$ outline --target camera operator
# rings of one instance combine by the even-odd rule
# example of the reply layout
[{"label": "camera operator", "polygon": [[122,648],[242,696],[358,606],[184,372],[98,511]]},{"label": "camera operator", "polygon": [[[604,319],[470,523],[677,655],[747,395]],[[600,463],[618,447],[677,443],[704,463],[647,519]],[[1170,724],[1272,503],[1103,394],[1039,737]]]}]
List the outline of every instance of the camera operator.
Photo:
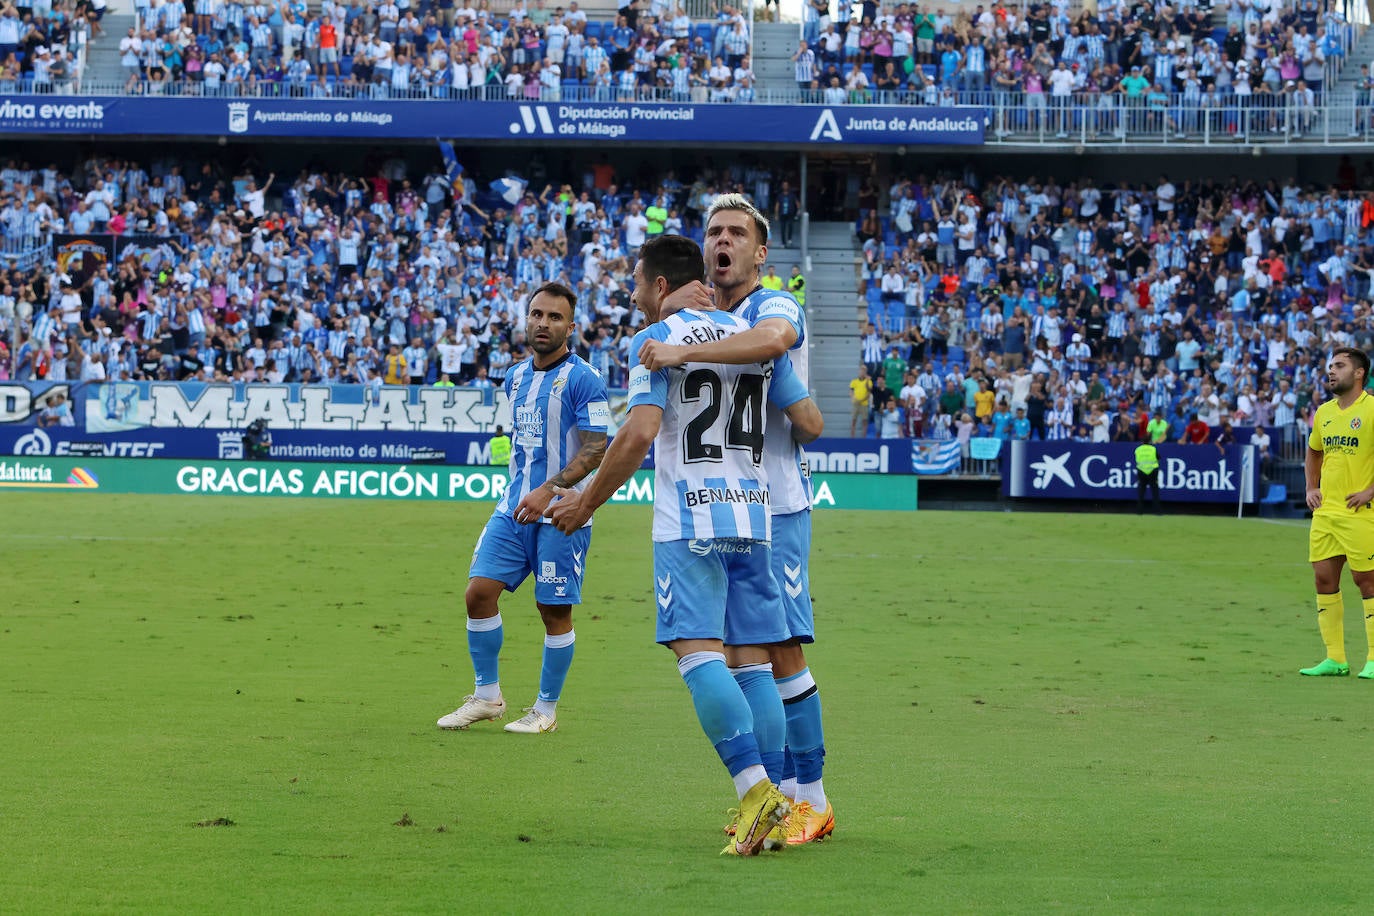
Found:
[{"label": "camera operator", "polygon": [[269,460],[272,438],[266,419],[258,418],[251,422],[242,437],[245,460]]}]

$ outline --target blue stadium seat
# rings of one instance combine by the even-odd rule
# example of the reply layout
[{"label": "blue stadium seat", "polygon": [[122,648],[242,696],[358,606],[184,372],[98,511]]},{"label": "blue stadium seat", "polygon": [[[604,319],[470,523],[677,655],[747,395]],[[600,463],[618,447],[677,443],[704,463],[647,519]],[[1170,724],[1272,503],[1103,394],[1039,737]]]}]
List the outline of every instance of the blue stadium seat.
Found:
[{"label": "blue stadium seat", "polygon": [[1271,516],[1277,513],[1278,508],[1286,503],[1288,496],[1287,485],[1271,482],[1259,504],[1259,512],[1261,516]]},{"label": "blue stadium seat", "polygon": [[693,32],[694,37],[700,36],[706,44],[710,47],[712,40],[713,24],[708,22],[699,22],[694,25]]},{"label": "blue stadium seat", "polygon": [[587,21],[584,33],[585,38],[589,40],[594,37],[600,40],[602,36],[602,23],[599,21]]}]

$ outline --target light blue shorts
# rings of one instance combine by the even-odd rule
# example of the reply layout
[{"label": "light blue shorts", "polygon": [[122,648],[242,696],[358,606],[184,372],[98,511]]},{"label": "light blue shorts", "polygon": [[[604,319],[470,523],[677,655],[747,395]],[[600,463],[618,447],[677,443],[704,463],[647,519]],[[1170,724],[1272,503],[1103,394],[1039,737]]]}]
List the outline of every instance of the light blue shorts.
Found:
[{"label": "light blue shorts", "polygon": [[785,640],[788,634],[779,589],[772,575],[768,543],[736,538],[720,538],[654,542],[654,566],[657,613],[656,642],[665,643],[683,639],[722,639],[726,645],[765,645]]},{"label": "light blue shorts", "polygon": [[791,514],[774,516],[772,520],[772,569],[780,590],[789,637],[805,643],[814,643],[814,621],[809,585],[809,557],[811,538],[811,510],[802,510]]},{"label": "light blue shorts", "polygon": [[535,597],[537,602],[549,605],[579,605],[586,556],[591,537],[591,527],[583,527],[570,536],[564,535],[550,524],[521,525],[508,515],[494,514],[485,526],[474,550],[469,578],[482,577],[502,582],[508,591],[515,591],[532,572],[535,576]]}]

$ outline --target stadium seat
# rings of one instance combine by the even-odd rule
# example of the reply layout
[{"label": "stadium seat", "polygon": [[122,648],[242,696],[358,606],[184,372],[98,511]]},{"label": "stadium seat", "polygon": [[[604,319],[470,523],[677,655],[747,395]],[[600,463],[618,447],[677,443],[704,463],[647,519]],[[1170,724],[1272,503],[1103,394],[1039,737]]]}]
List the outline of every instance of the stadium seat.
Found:
[{"label": "stadium seat", "polygon": [[1259,505],[1260,516],[1270,516],[1278,514],[1280,508],[1286,503],[1288,496],[1287,485],[1270,482],[1268,487]]}]

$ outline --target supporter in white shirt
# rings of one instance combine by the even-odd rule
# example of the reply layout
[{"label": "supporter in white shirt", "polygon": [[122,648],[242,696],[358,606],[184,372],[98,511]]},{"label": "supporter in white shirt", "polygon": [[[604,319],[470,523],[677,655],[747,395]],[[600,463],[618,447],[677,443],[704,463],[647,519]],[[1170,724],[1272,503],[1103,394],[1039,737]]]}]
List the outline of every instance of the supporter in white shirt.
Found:
[{"label": "supporter in white shirt", "polygon": [[626,248],[633,252],[643,245],[647,236],[648,220],[641,211],[637,202],[631,202],[629,213],[622,219]]}]

